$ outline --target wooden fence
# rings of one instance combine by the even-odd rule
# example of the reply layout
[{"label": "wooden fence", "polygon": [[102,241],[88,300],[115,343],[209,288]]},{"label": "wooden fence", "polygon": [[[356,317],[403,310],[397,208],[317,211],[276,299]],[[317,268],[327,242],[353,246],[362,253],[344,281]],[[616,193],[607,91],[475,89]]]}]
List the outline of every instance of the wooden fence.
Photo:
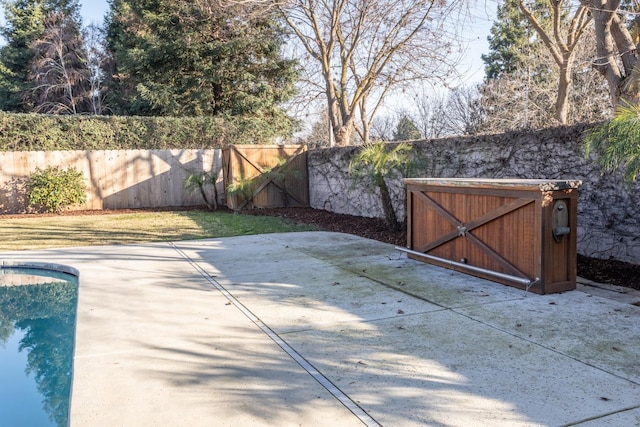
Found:
[{"label": "wooden fence", "polygon": [[87,203],[81,206],[76,206],[72,209],[110,209],[201,205],[203,201],[198,192],[190,193],[184,189],[184,182],[189,173],[201,171],[220,171],[222,167],[221,149],[200,150],[187,149],[183,150],[64,151],[34,152],[0,152],[0,214],[28,212],[28,203],[25,185],[29,176],[38,168],[44,169],[48,166],[58,166],[63,169],[74,167],[84,174],[87,192]]}]

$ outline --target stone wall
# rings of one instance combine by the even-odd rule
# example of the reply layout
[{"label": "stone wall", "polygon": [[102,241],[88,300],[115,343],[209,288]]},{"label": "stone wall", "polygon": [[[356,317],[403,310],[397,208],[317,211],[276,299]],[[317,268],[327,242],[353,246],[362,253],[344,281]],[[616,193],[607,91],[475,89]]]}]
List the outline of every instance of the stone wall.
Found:
[{"label": "stone wall", "polygon": [[[498,135],[421,141],[413,143],[413,153],[422,165],[415,176],[427,177],[527,178],[532,179],[578,179],[583,181],[579,196],[578,229],[578,252],[584,255],[601,258],[612,258],[640,264],[640,183],[628,186],[619,174],[602,174],[600,168],[590,159],[585,158],[581,148],[581,138],[586,126],[574,126],[547,129],[537,132],[517,132]],[[310,201],[312,207],[334,212],[371,217],[384,217],[377,192],[365,182],[354,184],[348,175],[348,165],[357,148],[347,147],[315,150],[310,151],[308,157]],[[397,213],[401,219],[404,215],[405,197],[401,179],[395,177],[389,180]]]}]

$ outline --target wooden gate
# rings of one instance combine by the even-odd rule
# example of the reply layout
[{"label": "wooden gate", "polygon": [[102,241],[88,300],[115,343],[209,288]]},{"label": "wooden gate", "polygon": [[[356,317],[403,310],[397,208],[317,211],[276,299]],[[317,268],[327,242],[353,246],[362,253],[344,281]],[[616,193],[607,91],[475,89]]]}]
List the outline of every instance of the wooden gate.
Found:
[{"label": "wooden gate", "polygon": [[575,289],[576,280],[577,189],[581,183],[576,181],[509,180],[443,179],[407,179],[408,245],[410,257],[539,293],[549,293]]},{"label": "wooden gate", "polygon": [[232,145],[223,149],[224,179],[227,206],[232,209],[239,210],[245,207],[309,207],[309,198],[307,164],[307,148],[303,145]]}]

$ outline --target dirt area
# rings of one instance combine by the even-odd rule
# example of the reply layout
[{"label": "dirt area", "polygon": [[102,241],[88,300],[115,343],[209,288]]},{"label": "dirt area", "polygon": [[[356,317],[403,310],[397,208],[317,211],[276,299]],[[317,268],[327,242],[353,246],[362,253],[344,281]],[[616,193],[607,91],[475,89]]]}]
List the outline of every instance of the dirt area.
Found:
[{"label": "dirt area", "polygon": [[[328,231],[344,232],[401,246],[406,246],[406,230],[395,232],[389,231],[382,220],[339,214],[308,208],[277,208],[275,209],[256,209],[244,212],[249,214],[277,216],[306,224],[314,224]],[[604,283],[627,287],[640,290],[640,265],[613,260],[604,260],[578,255],[577,264],[577,274],[581,277],[599,283]]]}]

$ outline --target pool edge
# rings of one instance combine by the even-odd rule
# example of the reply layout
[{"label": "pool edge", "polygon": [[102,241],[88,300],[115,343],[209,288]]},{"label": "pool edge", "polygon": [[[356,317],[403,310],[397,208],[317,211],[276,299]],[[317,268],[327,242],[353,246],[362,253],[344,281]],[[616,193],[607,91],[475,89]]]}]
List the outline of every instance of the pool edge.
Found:
[{"label": "pool edge", "polygon": [[0,269],[5,268],[24,268],[49,271],[54,271],[67,274],[74,276],[79,279],[80,273],[76,268],[66,265],[53,263],[37,262],[24,261],[4,260],[0,259]]}]

